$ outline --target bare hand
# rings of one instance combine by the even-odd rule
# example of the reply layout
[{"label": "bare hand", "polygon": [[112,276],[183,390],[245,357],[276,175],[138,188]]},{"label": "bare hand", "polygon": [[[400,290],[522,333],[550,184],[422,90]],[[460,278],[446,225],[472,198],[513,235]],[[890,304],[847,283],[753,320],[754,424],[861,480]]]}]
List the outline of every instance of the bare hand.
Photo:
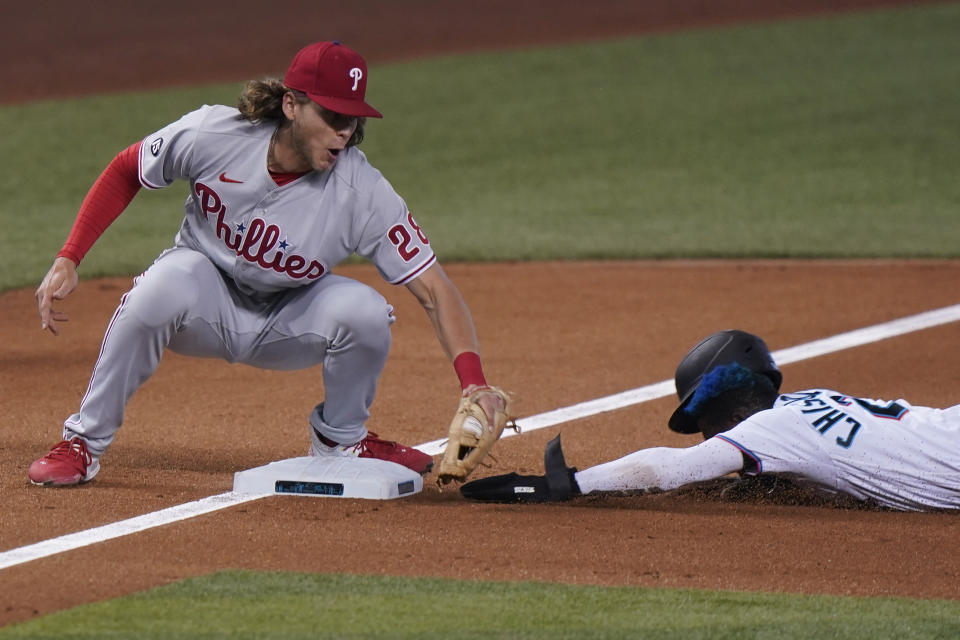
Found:
[{"label": "bare hand", "polygon": [[[485,393],[482,392],[477,396],[476,401],[484,411],[487,417],[488,427],[494,428],[494,417],[497,411],[504,411],[506,407],[503,398],[492,391]],[[464,391],[464,395],[468,395],[481,389],[473,385]]]},{"label": "bare hand", "polygon": [[57,257],[35,293],[38,304],[42,330],[49,330],[55,335],[60,335],[56,323],[69,321],[66,313],[57,311],[52,308],[54,300],[62,300],[76,288],[78,283],[77,267],[71,259],[63,257]]}]

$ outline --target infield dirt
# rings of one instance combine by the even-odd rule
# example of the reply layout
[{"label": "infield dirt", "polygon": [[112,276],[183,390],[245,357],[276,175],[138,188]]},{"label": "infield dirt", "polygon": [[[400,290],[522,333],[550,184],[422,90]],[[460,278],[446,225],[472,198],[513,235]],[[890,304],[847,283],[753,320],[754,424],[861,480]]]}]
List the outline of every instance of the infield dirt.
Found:
[{"label": "infield dirt", "polygon": [[[562,505],[515,506],[468,504],[453,490],[439,491],[428,476],[422,495],[391,502],[293,498],[268,499],[0,571],[0,625],[225,568],[237,568],[824,593],[957,598],[960,555],[952,552],[960,521],[952,514],[909,514],[783,503],[774,495],[739,503],[704,493],[616,498],[581,498]],[[697,339],[718,329],[736,327],[759,333],[773,350],[957,302],[952,282],[960,282],[960,261],[760,262],[550,262],[447,266],[474,312],[490,381],[517,392],[520,417],[669,379],[679,358]],[[74,410],[83,393],[106,324],[130,278],[86,281],[63,306],[72,318],[57,339],[41,331],[31,290],[0,294],[0,373],[6,417],[0,453],[0,486],[5,502],[0,549],[5,550],[230,490],[233,472],[306,452],[306,416],[322,393],[318,371],[270,372],[168,354],[156,376],[133,398],[119,436],[94,483],[71,490],[45,490],[28,485],[25,468],[58,438],[61,420]],[[336,32],[373,62],[469,49],[489,49],[614,36],[734,21],[788,17],[837,8],[879,7],[897,2],[737,2],[596,2],[589,11],[581,1],[453,3],[423,0],[402,3],[368,0],[331,9],[318,2],[293,3],[301,19],[260,25],[254,3],[235,2],[217,30],[209,28],[216,8],[176,1],[154,16],[119,2],[96,23],[79,5],[40,25],[23,10],[24,28],[7,34],[0,100],[15,101],[101,91],[240,79],[282,68],[291,49]],[[785,388],[828,386],[852,393],[942,407],[958,403],[960,333],[949,325],[784,367]],[[384,436],[413,445],[443,436],[459,389],[422,311],[407,292],[382,283],[371,267],[353,266],[337,271],[375,286],[395,305],[399,321],[370,426]],[[545,442],[561,431],[568,463],[586,467],[647,446],[685,446],[694,442],[665,429],[672,397],[520,436],[497,444],[497,465],[481,473],[540,472]],[[237,68],[238,48],[270,40],[256,66]],[[164,38],[174,43],[160,63],[155,54]]]}]

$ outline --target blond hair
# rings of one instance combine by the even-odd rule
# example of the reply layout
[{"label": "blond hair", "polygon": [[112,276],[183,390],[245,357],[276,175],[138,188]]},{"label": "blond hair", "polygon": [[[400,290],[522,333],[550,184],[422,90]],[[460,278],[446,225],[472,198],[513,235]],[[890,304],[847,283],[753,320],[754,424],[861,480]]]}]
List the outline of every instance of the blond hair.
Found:
[{"label": "blond hair", "polygon": [[[279,126],[284,126],[287,121],[282,109],[283,97],[288,92],[293,94],[298,103],[303,104],[310,102],[310,98],[303,92],[286,87],[279,78],[265,78],[260,80],[251,80],[246,83],[239,97],[237,106],[241,118],[256,123],[267,121],[275,122]],[[348,147],[358,145],[363,141],[366,118],[357,118],[357,127],[347,144]]]}]

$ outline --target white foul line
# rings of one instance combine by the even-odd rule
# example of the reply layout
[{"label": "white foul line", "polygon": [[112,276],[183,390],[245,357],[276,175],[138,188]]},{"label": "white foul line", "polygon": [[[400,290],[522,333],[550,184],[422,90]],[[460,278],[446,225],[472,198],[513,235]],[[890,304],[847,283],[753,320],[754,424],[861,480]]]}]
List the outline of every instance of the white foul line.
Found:
[{"label": "white foul line", "polygon": [[[960,304],[942,308],[851,331],[773,352],[774,361],[779,365],[783,365],[863,345],[904,334],[960,320]],[[607,396],[525,418],[517,421],[520,432],[531,431],[665,397],[675,393],[674,380],[666,380],[661,382]],[[432,456],[441,453],[446,439],[438,439],[416,447]],[[502,437],[515,436],[517,432],[505,431]]]},{"label": "white foul line", "polygon": [[265,495],[227,492],[109,524],[43,541],[0,553],[0,569],[2,569],[71,550],[190,518],[221,509],[264,497]]},{"label": "white foul line", "polygon": [[[245,494],[231,491],[121,521],[39,542],[0,553],[0,570],[34,560],[190,518],[265,497],[272,494]],[[959,304],[844,333],[774,352],[774,359],[780,365],[799,361],[960,320]],[[675,389],[672,379],[660,382],[528,417],[517,422],[522,431],[531,431],[665,397],[674,393]],[[430,455],[440,454],[445,438],[421,444],[415,447]],[[506,431],[504,437],[515,435],[513,431]]]}]

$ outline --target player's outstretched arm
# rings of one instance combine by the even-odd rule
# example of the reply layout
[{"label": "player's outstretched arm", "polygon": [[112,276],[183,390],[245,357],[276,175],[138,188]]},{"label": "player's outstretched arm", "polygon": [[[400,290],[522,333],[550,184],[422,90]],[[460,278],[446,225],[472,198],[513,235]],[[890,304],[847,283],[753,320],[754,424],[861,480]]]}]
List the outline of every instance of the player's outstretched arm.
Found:
[{"label": "player's outstretched arm", "polygon": [[719,478],[743,468],[743,457],[740,451],[723,439],[711,438],[695,446],[686,448],[675,448],[659,447],[640,450],[616,460],[588,468],[576,474],[576,480],[583,493],[610,491],[642,491],[651,489],[670,490],[689,484]]},{"label": "player's outstretched arm", "polygon": [[471,315],[459,291],[446,274],[440,264],[435,262],[432,266],[406,285],[408,289],[417,299],[431,320],[441,345],[447,357],[453,360],[459,353],[469,351],[476,352],[478,347],[477,337]]},{"label": "player's outstretched arm", "polygon": [[77,267],[87,252],[106,229],[125,209],[141,187],[138,175],[138,160],[141,143],[137,142],[116,155],[90,188],[81,206],[66,242],[36,292],[42,329],[48,329],[55,335],[59,334],[56,322],[67,321],[67,314],[52,309],[54,301],[63,299],[75,289],[78,282]]},{"label": "player's outstretched arm", "polygon": [[66,322],[68,318],[67,314],[53,309],[54,301],[62,300],[76,289],[78,282],[77,265],[70,259],[65,257],[57,257],[48,271],[35,293],[38,304],[41,321],[41,329],[48,330],[55,335],[60,334],[56,322]]},{"label": "player's outstretched arm", "polygon": [[691,483],[718,478],[743,468],[743,459],[739,450],[723,440],[712,438],[693,447],[680,449],[662,447],[640,450],[616,460],[579,471],[573,467],[567,467],[561,450],[559,436],[548,444],[545,453],[545,474],[541,476],[527,476],[514,473],[479,479],[463,485],[460,490],[464,496],[476,500],[498,502],[549,502],[566,500],[575,495],[599,492],[644,491],[652,489],[671,490]]},{"label": "player's outstretched arm", "polygon": [[444,352],[451,359],[462,389],[457,409],[448,429],[448,440],[437,470],[438,483],[463,482],[485,457],[511,421],[510,394],[487,384],[481,365],[475,328],[470,313],[459,291],[448,278],[439,264],[435,264],[407,286],[423,307],[432,322]]},{"label": "player's outstretched arm", "polygon": [[[465,396],[487,385],[480,366],[478,343],[474,324],[468,308],[459,291],[446,274],[439,263],[435,263],[420,276],[406,285],[408,289],[418,300],[431,320],[442,348],[457,370]],[[503,399],[494,393],[484,393],[477,396],[477,403],[484,409],[491,427],[494,423],[495,412],[505,410]]]}]

